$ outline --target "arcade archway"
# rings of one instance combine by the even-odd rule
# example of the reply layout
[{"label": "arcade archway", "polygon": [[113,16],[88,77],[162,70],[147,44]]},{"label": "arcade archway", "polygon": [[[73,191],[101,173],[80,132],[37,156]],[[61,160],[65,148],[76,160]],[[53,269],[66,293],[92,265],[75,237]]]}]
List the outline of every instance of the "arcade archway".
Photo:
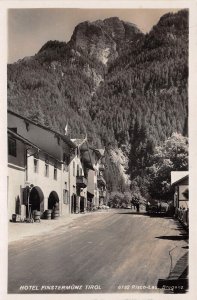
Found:
[{"label": "arcade archway", "polygon": [[29,199],[29,203],[31,211],[37,210],[43,212],[44,210],[44,195],[40,187],[36,186],[34,187],[33,187],[30,193]]},{"label": "arcade archway", "polygon": [[52,191],[49,196],[48,201],[48,209],[54,210],[55,209],[59,209],[59,198],[57,192],[53,191]]}]

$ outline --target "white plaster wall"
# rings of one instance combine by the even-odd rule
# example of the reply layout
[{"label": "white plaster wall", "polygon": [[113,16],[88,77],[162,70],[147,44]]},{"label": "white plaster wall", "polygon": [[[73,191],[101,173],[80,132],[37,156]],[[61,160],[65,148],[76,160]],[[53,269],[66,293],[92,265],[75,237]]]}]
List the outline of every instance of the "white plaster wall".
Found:
[{"label": "white plaster wall", "polygon": [[94,179],[95,175],[95,171],[91,170],[89,170],[88,173],[88,191],[92,194],[94,194],[94,187],[95,177]]},{"label": "white plaster wall", "polygon": [[19,170],[9,167],[9,164],[8,167],[8,218],[10,219],[12,218],[12,214],[14,214],[16,213],[15,208],[16,210],[16,200],[18,196],[20,200],[20,204],[22,202],[21,187],[24,187],[25,177],[25,169]]},{"label": "white plaster wall", "polygon": [[[62,215],[65,216],[69,214],[70,212],[70,205],[69,188],[69,175],[68,168],[64,169],[64,166],[62,166]],[[65,204],[63,201],[63,190],[66,189],[68,190],[68,204]]]},{"label": "white plaster wall", "polygon": [[188,190],[188,185],[180,185],[179,188],[179,200],[187,200],[185,201],[189,200],[182,194],[184,193],[187,188]]},{"label": "white plaster wall", "polygon": [[[69,171],[70,195],[70,211],[71,209],[71,197],[73,193],[75,194],[77,193],[76,184],[77,169],[77,165],[79,165],[79,168],[82,169],[82,176],[84,176],[84,172],[83,167],[80,160],[80,156],[79,158],[76,154],[75,156],[70,163],[69,167]],[[87,205],[87,187],[81,191],[80,196],[86,197],[85,198],[85,208]],[[73,162],[75,162],[75,171],[73,174]]]},{"label": "white plaster wall", "polygon": [[97,163],[93,165],[94,169],[94,172],[93,170],[89,170],[88,175],[88,191],[94,195],[92,202],[93,200],[93,205],[98,206],[99,206],[99,191],[97,181],[97,177],[99,173],[99,164],[97,161]]},{"label": "white plaster wall", "polygon": [[[70,194],[70,198],[71,200],[71,196],[74,194],[72,193],[76,194],[76,179],[77,169],[77,165],[78,159],[76,155],[71,161],[69,167],[69,177],[70,183],[69,181],[70,186],[69,184]],[[75,162],[75,172],[73,175],[73,162]]]},{"label": "white plaster wall", "polygon": [[45,161],[39,159],[38,173],[34,173],[34,158],[35,157],[31,156],[28,159],[28,183],[32,184],[35,186],[39,186],[41,189],[44,195],[44,210],[48,209],[48,198],[51,192],[53,191],[57,192],[59,199],[59,204],[60,214],[62,211],[62,192],[63,190],[62,185],[61,170],[57,169],[57,180],[54,179],[54,166],[53,166],[49,164],[49,175],[47,178],[45,175]]}]

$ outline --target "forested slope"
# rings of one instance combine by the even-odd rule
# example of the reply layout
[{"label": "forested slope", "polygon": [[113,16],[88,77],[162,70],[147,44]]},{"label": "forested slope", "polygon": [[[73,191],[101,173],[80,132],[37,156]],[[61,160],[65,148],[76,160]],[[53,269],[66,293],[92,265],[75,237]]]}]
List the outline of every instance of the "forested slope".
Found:
[{"label": "forested slope", "polygon": [[85,136],[87,131],[89,142],[98,147],[106,146],[108,157],[109,170],[105,173],[111,189],[120,189],[124,186],[122,177],[113,161],[112,150],[119,147],[130,159],[128,172],[131,178],[136,176],[135,172],[138,168],[135,163],[139,157],[143,158],[143,165],[145,165],[147,154],[154,152],[154,147],[171,136],[174,131],[187,136],[188,76],[188,12],[184,10],[174,14],[164,15],[148,34],[143,34],[135,25],[121,21],[117,18],[112,18],[101,21],[80,23],[75,29],[69,43],[54,41],[47,42],[35,56],[25,58],[8,66],[8,108],[64,133],[65,126],[68,122],[70,137]]}]

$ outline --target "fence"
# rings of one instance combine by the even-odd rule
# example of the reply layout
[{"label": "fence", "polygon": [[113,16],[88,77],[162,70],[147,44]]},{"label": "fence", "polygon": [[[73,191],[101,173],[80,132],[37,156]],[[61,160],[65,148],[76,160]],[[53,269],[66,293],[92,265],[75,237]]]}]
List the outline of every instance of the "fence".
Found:
[{"label": "fence", "polygon": [[179,219],[181,223],[187,227],[189,226],[189,209],[185,209],[185,210],[182,209],[178,209],[177,212],[178,219]]}]

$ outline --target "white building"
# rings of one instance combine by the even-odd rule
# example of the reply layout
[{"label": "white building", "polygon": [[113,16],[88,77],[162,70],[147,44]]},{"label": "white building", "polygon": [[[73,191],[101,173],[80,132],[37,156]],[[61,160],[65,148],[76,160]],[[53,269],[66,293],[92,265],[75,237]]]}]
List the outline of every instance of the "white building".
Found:
[{"label": "white building", "polygon": [[91,170],[93,170],[93,166],[92,162],[89,148],[88,143],[86,138],[84,139],[72,139],[72,141],[76,146],[75,155],[71,162],[70,167],[70,188],[72,197],[71,208],[71,212],[74,213],[85,212],[87,208],[87,195],[88,175]]},{"label": "white building", "polygon": [[93,165],[93,170],[90,170],[88,174],[88,189],[89,203],[90,201],[92,207],[98,207],[104,203],[105,202],[106,194],[106,182],[103,176],[104,166],[102,160],[104,156],[104,149],[96,149],[92,147],[91,148],[91,154]]},{"label": "white building", "polygon": [[[8,157],[8,165],[9,169],[8,176],[8,196],[9,218],[17,211],[14,208],[15,197],[20,196],[20,205],[27,205],[26,201],[22,195],[23,190],[27,186],[33,185],[29,198],[31,210],[39,210],[43,214],[45,210],[52,209],[55,207],[59,210],[61,216],[70,213],[70,201],[69,178],[69,166],[72,155],[75,153],[76,145],[66,137],[46,127],[25,118],[15,113],[9,111],[8,114],[9,140],[12,140],[12,145],[10,141],[7,143],[14,148],[17,153],[15,158],[10,155]],[[14,178],[20,178],[20,184],[14,182]],[[25,214],[23,206],[21,208],[23,214]],[[25,146],[29,144],[29,148]],[[11,168],[15,170],[10,171]]]},{"label": "white building", "polygon": [[105,196],[106,184],[101,169],[103,165],[101,161],[104,154],[104,150],[90,148],[87,139],[75,139],[71,140],[67,137],[56,132],[47,127],[30,120],[8,110],[8,148],[9,152],[8,159],[8,205],[9,219],[11,219],[13,214],[18,214],[23,218],[29,216],[29,212],[36,211],[40,212],[42,218],[48,210],[57,210],[62,217],[71,213],[78,213],[86,211],[88,204],[88,200],[93,199],[92,205],[97,207],[102,204]]}]

